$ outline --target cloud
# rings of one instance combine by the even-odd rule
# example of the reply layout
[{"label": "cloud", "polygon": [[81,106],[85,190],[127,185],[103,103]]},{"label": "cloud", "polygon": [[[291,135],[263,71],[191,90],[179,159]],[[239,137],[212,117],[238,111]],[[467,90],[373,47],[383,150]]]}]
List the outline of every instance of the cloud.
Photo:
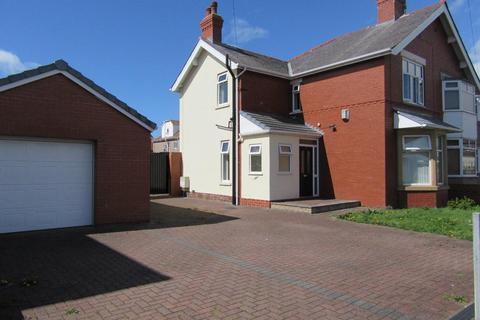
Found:
[{"label": "cloud", "polygon": [[39,64],[31,62],[23,62],[18,56],[11,52],[4,50],[0,49],[0,75],[4,76],[21,72],[38,66]]},{"label": "cloud", "polygon": [[480,40],[477,40],[477,41],[473,48],[471,48],[469,53],[471,58],[472,62],[473,63],[478,75],[480,75]]},{"label": "cloud", "polygon": [[236,35],[235,32],[235,25],[234,21],[231,21],[231,29],[226,38],[226,40],[231,41],[236,41],[240,44],[249,42],[253,40],[267,37],[269,32],[265,29],[257,26],[253,26],[247,21],[243,19],[238,18],[236,21]]},{"label": "cloud", "polygon": [[453,0],[448,2],[449,6],[449,8],[452,10],[450,11],[455,11],[461,8],[465,4],[466,0]]}]

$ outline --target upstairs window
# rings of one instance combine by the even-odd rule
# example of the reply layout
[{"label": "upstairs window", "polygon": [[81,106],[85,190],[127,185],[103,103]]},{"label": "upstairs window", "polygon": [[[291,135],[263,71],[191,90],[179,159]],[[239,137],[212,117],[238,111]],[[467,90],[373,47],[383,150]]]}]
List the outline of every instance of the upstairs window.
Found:
[{"label": "upstairs window", "polygon": [[431,145],[430,136],[426,135],[421,135],[417,136],[403,136],[403,143],[402,162],[403,182],[404,185],[431,185],[430,168],[430,159]]},{"label": "upstairs window", "polygon": [[261,174],[262,172],[262,162],[261,145],[250,145],[249,148],[249,168],[250,174]]},{"label": "upstairs window", "polygon": [[403,59],[403,100],[406,102],[424,106],[424,66],[406,59]]},{"label": "upstairs window", "polygon": [[222,141],[220,150],[221,156],[221,179],[222,183],[229,183],[230,181],[230,160],[229,145],[229,141]]},{"label": "upstairs window", "polygon": [[228,80],[227,73],[223,73],[218,75],[217,82],[217,103],[219,106],[223,106],[227,104],[228,104]]},{"label": "upstairs window", "polygon": [[279,147],[279,158],[278,171],[281,173],[290,173],[291,171],[291,161],[292,149],[290,145],[286,145],[280,144]]},{"label": "upstairs window", "polygon": [[301,106],[300,91],[300,84],[296,84],[292,86],[292,112],[296,113],[297,112],[301,112],[302,108]]},{"label": "upstairs window", "polygon": [[463,81],[459,80],[444,80],[443,83],[443,107],[445,111],[463,111],[471,113],[477,113],[477,103],[475,95],[475,87]]}]

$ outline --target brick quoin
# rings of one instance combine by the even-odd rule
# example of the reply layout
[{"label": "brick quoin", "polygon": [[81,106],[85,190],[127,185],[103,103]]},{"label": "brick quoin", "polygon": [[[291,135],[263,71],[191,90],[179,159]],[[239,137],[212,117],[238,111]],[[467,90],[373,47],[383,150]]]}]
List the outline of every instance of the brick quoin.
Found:
[{"label": "brick quoin", "polygon": [[150,142],[150,132],[111,107],[62,75],[55,75],[50,77],[11,89],[0,93],[0,136],[19,137],[31,137],[80,140],[94,141],[95,158],[94,197],[95,224],[137,222],[149,220]]}]

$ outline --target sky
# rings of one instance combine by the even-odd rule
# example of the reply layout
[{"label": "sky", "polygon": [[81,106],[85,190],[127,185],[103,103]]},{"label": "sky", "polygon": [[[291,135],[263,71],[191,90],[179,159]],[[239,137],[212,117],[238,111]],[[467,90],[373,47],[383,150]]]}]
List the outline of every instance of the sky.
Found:
[{"label": "sky", "polygon": [[[199,24],[211,0],[175,0],[171,1],[151,0],[0,0],[0,77],[16,73],[63,58],[74,68],[158,124],[168,119],[178,119],[178,95],[169,90],[200,36]],[[219,0],[219,12],[224,18],[223,36],[224,42],[283,59],[289,59],[333,37],[375,24],[376,18],[376,0],[340,0],[336,1],[310,0],[281,1],[277,0]],[[480,0],[450,0],[448,3],[464,42],[480,74]],[[409,12],[435,3],[439,0],[406,0]],[[235,24],[237,32],[235,37],[233,30]],[[159,135],[158,129],[153,135]]]}]

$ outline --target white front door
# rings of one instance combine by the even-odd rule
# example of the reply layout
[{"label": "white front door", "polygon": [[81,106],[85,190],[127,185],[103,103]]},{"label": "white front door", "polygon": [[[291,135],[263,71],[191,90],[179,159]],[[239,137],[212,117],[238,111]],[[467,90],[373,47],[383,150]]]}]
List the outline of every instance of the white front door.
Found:
[{"label": "white front door", "polygon": [[93,145],[89,143],[83,143],[56,141],[43,141],[15,139],[6,139],[0,139],[0,233],[36,230],[88,225],[93,224]]}]

